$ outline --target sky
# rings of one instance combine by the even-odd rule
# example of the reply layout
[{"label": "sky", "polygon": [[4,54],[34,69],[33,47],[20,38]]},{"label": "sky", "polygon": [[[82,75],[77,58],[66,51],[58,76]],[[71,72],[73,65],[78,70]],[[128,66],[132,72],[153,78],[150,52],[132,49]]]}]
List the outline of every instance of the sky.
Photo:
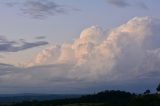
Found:
[{"label": "sky", "polygon": [[108,89],[117,89],[135,92],[142,92],[148,89],[154,91],[160,80],[160,19],[159,8],[160,0],[0,0],[0,79],[0,94],[21,93],[66,93],[91,93]]}]

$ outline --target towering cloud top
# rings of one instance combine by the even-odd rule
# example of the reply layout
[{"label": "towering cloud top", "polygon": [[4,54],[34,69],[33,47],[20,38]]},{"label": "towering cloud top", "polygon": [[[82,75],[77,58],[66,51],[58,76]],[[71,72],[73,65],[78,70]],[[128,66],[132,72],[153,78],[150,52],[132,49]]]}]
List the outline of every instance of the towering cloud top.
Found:
[{"label": "towering cloud top", "polygon": [[[14,81],[17,82],[17,86],[20,86],[19,83],[26,86],[30,84],[31,81],[34,86],[34,83],[40,83],[43,90],[43,86],[54,87],[58,88],[59,87],[63,88],[69,86],[71,90],[77,88],[82,88],[88,84],[88,86],[93,86],[95,82],[99,82],[97,86],[102,86],[113,85],[113,83],[121,85],[121,82],[126,83],[132,83],[138,80],[138,84],[144,84],[144,82],[155,82],[159,80],[160,70],[160,51],[159,44],[156,39],[159,38],[160,25],[158,20],[154,20],[148,17],[135,17],[126,23],[118,27],[111,30],[105,35],[103,29],[97,26],[93,26],[83,30],[79,37],[74,42],[70,43],[66,43],[59,45],[53,45],[43,50],[27,65],[28,67],[24,69],[18,69],[19,71],[15,71],[15,66],[12,72],[3,73],[0,78],[4,82],[10,82]],[[5,68],[5,70],[10,70],[11,66],[9,69]],[[19,80],[20,77],[23,80]],[[67,85],[72,84],[73,86]],[[50,86],[46,85],[49,84]]]}]

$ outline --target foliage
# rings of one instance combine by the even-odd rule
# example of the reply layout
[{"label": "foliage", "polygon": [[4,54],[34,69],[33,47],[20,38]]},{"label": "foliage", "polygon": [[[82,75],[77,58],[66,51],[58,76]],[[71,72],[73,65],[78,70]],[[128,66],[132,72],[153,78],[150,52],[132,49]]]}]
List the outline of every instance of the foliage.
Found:
[{"label": "foliage", "polygon": [[150,94],[150,90],[146,90],[144,93],[144,95]]},{"label": "foliage", "polygon": [[[156,94],[151,94],[149,89],[144,92],[144,94],[140,94],[138,95],[123,91],[113,91],[115,90],[107,91],[109,90],[101,92],[100,92],[96,94],[88,95],[81,96],[80,98],[67,99],[59,100],[34,101],[26,101],[19,103],[12,103],[0,104],[0,106],[160,106],[160,95]],[[156,90],[159,91],[159,88]]]},{"label": "foliage", "polygon": [[160,92],[160,83],[157,88],[157,91]]}]

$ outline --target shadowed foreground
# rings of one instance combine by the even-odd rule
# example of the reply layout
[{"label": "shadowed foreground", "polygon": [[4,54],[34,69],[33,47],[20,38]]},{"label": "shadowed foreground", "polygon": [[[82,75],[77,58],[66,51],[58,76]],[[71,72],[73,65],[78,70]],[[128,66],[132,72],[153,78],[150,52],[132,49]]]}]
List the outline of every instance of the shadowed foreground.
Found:
[{"label": "shadowed foreground", "polygon": [[135,95],[137,94],[132,94],[128,92],[120,91],[115,91],[111,90],[113,91],[108,91],[100,92],[96,94],[90,95],[86,95],[79,98],[68,99],[58,100],[39,101],[24,102],[18,103],[14,103],[4,104],[0,105],[1,106],[160,106],[160,95],[156,94],[150,94],[150,92],[146,92],[143,94]]}]

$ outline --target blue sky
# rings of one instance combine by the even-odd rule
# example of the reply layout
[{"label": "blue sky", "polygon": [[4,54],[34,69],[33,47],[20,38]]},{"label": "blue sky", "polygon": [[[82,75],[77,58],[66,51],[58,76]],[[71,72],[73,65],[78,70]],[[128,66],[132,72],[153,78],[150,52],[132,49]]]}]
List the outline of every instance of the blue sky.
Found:
[{"label": "blue sky", "polygon": [[159,22],[160,16],[159,12],[160,8],[159,6],[160,2],[159,0],[85,0],[45,0],[47,1],[39,0],[0,0],[0,60],[0,79],[2,82],[0,85],[0,93],[22,93],[26,92],[47,93],[84,93],[93,92],[106,89],[119,89],[139,92],[148,89],[154,90],[154,88],[160,80],[158,76],[160,74],[159,70],[160,62],[159,32],[160,26]]},{"label": "blue sky", "polygon": [[[29,39],[33,38],[37,36],[46,36],[46,38],[52,42],[61,42],[70,41],[78,36],[82,29],[93,25],[97,25],[101,26],[105,29],[110,29],[114,27],[122,24],[128,20],[136,16],[149,16],[158,18],[159,16],[160,15],[155,12],[159,10],[159,1],[157,0],[151,1],[153,0],[141,0],[133,1],[129,0],[131,3],[132,1],[131,6],[125,7],[117,7],[114,5],[110,4],[105,0],[98,0],[100,1],[95,0],[89,1],[91,0],[83,1],[85,0],[80,1],[68,0],[70,1],[61,0],[57,0],[56,3],[72,8],[79,9],[79,11],[69,10],[68,9],[68,13],[62,14],[58,14],[54,16],[47,16],[45,19],[41,20],[37,19],[33,19],[23,15],[19,9],[18,6],[12,7],[5,6],[4,4],[1,4],[0,10],[1,16],[0,22],[1,22],[0,28],[1,30],[1,35],[9,36],[9,37],[14,39],[18,37],[19,38],[24,38]],[[137,4],[136,3],[139,2],[143,2],[147,5],[148,9],[141,7]],[[10,0],[13,1],[19,1],[17,0]]]}]

